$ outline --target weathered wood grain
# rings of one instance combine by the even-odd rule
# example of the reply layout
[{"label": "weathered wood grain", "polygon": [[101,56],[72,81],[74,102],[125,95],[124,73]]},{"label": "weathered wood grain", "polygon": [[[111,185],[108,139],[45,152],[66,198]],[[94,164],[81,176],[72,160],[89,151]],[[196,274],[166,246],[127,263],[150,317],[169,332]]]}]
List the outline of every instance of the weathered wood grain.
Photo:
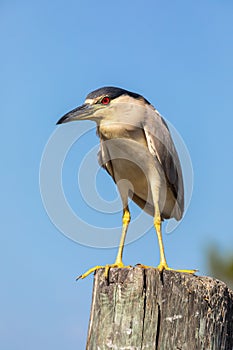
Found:
[{"label": "weathered wood grain", "polygon": [[200,277],[166,270],[162,273],[155,269],[144,269],[136,267],[128,269],[111,269],[107,280],[103,275],[104,269],[98,270],[95,276],[91,313],[86,350],[103,350],[107,349],[120,350],[203,350],[233,350],[233,293],[223,282],[207,277]]}]

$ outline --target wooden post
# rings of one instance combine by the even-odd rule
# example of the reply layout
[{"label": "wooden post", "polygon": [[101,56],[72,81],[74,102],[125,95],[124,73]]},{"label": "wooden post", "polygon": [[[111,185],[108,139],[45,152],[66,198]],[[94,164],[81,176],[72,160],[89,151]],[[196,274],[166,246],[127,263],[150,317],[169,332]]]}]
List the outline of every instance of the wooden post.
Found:
[{"label": "wooden post", "polygon": [[118,350],[203,350],[233,350],[233,293],[223,282],[207,277],[202,277],[171,271],[165,271],[161,273],[155,269],[144,269],[137,267],[128,269],[111,269],[107,280],[102,269],[97,271],[95,277],[87,345],[86,350],[103,350],[107,349]]}]

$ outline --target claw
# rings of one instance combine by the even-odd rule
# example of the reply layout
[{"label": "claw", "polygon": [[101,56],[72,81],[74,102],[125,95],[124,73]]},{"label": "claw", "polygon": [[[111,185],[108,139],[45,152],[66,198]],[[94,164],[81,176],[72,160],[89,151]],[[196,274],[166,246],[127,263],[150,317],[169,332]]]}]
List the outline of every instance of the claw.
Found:
[{"label": "claw", "polygon": [[[179,272],[184,273],[194,274],[199,270],[195,269],[189,270],[185,269],[179,270],[181,269],[174,269],[167,266],[169,265],[162,263],[160,263],[157,267],[157,268],[161,273],[164,270]],[[136,266],[138,267],[145,268],[145,269],[152,268],[157,269],[154,267],[141,264],[137,264]]]},{"label": "claw", "polygon": [[77,277],[76,280],[76,281],[80,279],[84,279],[86,277],[90,274],[94,272],[99,269],[106,267],[104,266],[96,266],[92,268],[91,268],[83,274]]},{"label": "claw", "polygon": [[77,280],[86,278],[87,276],[99,269],[105,268],[104,274],[105,278],[107,278],[109,273],[110,268],[128,268],[133,267],[129,265],[127,266],[123,266],[125,265],[121,262],[118,263],[110,264],[108,264],[104,266],[96,266],[92,268],[91,268],[83,274],[77,277],[76,280],[77,282]]},{"label": "claw", "polygon": [[157,266],[157,269],[160,271],[166,270],[178,272],[185,273],[194,274],[199,270],[194,269],[190,270],[186,269],[177,269],[169,268],[167,264],[161,263]]}]

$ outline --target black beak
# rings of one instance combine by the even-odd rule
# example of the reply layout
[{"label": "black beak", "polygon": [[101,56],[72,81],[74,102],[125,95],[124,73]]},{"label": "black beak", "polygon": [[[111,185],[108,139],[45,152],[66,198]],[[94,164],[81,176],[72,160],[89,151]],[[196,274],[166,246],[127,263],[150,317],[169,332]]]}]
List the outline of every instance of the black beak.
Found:
[{"label": "black beak", "polygon": [[56,124],[58,125],[59,124],[66,123],[72,121],[85,119],[88,116],[93,112],[93,106],[88,104],[83,104],[83,105],[76,108],[66,114],[60,118]]}]

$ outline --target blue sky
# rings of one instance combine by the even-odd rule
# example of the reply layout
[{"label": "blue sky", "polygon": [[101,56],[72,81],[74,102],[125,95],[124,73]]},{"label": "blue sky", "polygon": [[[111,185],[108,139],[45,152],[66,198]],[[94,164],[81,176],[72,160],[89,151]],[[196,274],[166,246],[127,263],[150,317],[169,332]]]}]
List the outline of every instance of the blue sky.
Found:
[{"label": "blue sky", "polygon": [[[55,122],[67,111],[82,103],[87,93],[101,86],[108,85],[119,86],[143,94],[179,131],[190,153],[194,172],[194,187],[192,200],[184,220],[172,234],[163,234],[168,263],[175,268],[198,268],[201,274],[208,274],[206,251],[211,244],[216,244],[221,252],[232,252],[233,239],[231,223],[233,190],[232,179],[233,165],[232,161],[233,59],[233,30],[232,15],[233,5],[231,1],[121,1],[114,2],[102,1],[4,1],[0,2],[1,70],[0,90],[1,102],[1,198],[1,309],[0,334],[2,347],[6,350],[45,349],[84,349],[90,308],[93,277],[75,283],[75,277],[93,265],[114,262],[116,249],[97,249],[76,243],[62,235],[48,217],[42,203],[39,185],[39,172],[41,159],[45,145],[56,128]],[[82,198],[78,187],[77,174],[82,158],[98,141],[93,130],[72,146],[64,164],[63,179],[64,191],[71,208],[87,222],[100,227],[120,227],[121,213],[107,215],[91,210]],[[150,265],[156,265],[159,259],[157,241],[154,231],[150,231],[125,248],[124,260],[126,264],[135,264],[139,262]],[[96,178],[99,191],[105,200],[113,200],[117,195],[111,179],[101,170]],[[135,216],[140,212],[134,207],[132,211]],[[79,130],[79,126],[73,124],[73,130]]]}]

